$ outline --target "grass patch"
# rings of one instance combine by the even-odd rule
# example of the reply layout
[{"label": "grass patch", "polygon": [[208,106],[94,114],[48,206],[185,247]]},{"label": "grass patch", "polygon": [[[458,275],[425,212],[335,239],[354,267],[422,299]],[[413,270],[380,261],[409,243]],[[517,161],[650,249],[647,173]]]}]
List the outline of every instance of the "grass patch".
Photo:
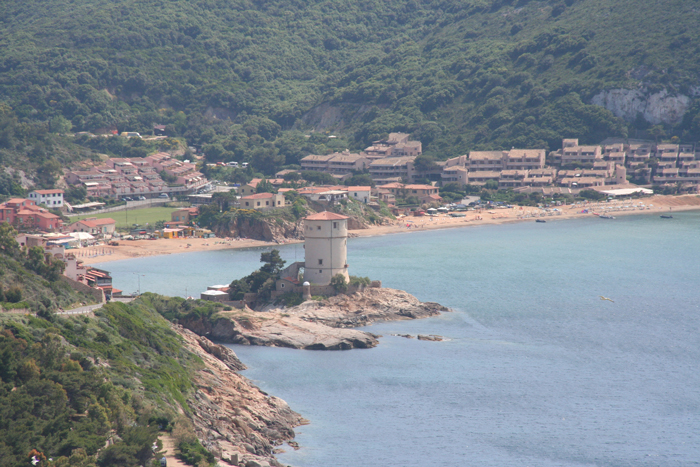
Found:
[{"label": "grass patch", "polygon": [[88,218],[111,218],[116,221],[118,229],[129,229],[133,227],[133,224],[138,224],[142,227],[148,226],[152,226],[158,221],[171,221],[171,213],[177,208],[163,207],[152,207],[150,208],[134,209],[105,213],[88,215],[70,218],[72,222]]}]

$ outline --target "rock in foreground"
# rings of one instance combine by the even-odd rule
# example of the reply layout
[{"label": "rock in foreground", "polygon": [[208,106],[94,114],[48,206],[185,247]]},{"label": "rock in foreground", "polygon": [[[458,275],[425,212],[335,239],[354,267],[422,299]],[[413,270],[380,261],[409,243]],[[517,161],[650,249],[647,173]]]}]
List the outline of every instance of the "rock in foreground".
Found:
[{"label": "rock in foreground", "polygon": [[294,428],[306,422],[300,415],[291,410],[283,400],[268,395],[236,372],[246,368],[230,349],[213,343],[179,326],[174,329],[183,337],[186,347],[201,359],[205,366],[193,375],[197,388],[188,401],[193,414],[192,418],[198,440],[218,458],[232,465],[252,465],[256,462],[260,465],[280,466],[274,457],[275,447],[286,441],[293,445]]}]

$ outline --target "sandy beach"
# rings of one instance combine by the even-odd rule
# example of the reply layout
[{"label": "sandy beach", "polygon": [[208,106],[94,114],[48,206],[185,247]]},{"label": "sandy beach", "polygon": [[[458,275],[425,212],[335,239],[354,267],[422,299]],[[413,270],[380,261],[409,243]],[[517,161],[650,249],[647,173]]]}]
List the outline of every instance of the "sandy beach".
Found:
[{"label": "sandy beach", "polygon": [[[417,231],[516,222],[533,222],[537,219],[548,220],[593,217],[597,214],[616,216],[639,214],[672,214],[679,211],[700,209],[700,195],[668,196],[658,195],[643,199],[580,204],[573,206],[560,206],[548,209],[516,206],[512,208],[471,211],[466,212],[466,217],[454,218],[444,214],[436,216],[410,217],[402,217],[388,225],[374,226],[367,229],[350,231],[352,236],[370,236]],[[120,241],[118,246],[100,245],[71,251],[86,264],[91,264],[159,255],[213,250],[246,248],[277,245],[278,243],[247,239],[240,240],[215,238],[209,239],[189,239],[130,240]],[[286,243],[297,243],[300,241],[289,241]]]}]

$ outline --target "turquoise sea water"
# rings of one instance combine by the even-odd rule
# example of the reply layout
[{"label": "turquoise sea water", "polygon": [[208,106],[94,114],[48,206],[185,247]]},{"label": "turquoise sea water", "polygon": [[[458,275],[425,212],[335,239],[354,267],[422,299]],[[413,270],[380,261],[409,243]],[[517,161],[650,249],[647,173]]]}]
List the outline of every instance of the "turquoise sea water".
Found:
[{"label": "turquoise sea water", "polygon": [[[451,229],[350,240],[348,254],[351,273],[381,279],[385,286],[407,290],[423,300],[437,301],[456,310],[433,319],[377,324],[366,329],[384,335],[376,349],[330,352],[231,346],[250,369],[243,373],[267,391],[282,398],[311,422],[297,430],[298,452],[289,448],[278,459],[298,467],[313,466],[674,466],[700,465],[700,212],[686,212],[666,221],[656,216],[627,216],[615,220],[585,219]],[[260,250],[184,254],[107,263],[102,266],[114,273],[116,287],[137,290],[136,272],[142,274],[141,289],[172,295],[197,294],[208,285],[226,283],[257,268]],[[440,334],[450,339],[444,342],[426,342],[389,336],[393,333]],[[291,261],[304,255],[301,246],[282,246],[282,257]]]}]

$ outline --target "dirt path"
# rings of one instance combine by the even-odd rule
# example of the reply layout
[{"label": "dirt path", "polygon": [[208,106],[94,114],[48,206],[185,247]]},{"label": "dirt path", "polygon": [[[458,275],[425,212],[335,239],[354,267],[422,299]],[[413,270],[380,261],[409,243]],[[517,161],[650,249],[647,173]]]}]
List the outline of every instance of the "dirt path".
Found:
[{"label": "dirt path", "polygon": [[165,456],[167,460],[167,467],[191,467],[175,457],[175,454],[177,450],[176,446],[176,442],[171,436],[166,433],[161,433],[160,438],[163,444],[163,449],[166,453]]}]

